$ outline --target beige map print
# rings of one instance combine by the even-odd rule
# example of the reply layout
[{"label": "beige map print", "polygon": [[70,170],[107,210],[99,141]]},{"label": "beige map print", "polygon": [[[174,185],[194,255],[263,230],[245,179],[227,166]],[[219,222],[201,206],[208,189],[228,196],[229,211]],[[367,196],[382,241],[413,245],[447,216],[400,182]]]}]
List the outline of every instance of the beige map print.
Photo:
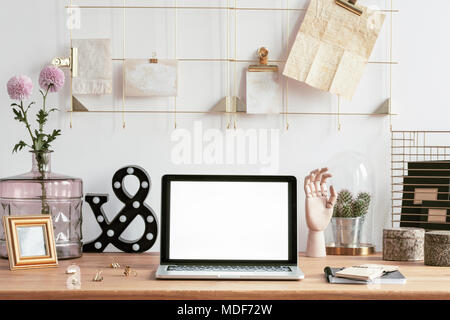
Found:
[{"label": "beige map print", "polygon": [[384,22],[385,15],[377,11],[360,6],[364,13],[359,16],[337,5],[334,0],[311,0],[306,14],[288,58],[283,74],[289,77],[306,83],[311,86],[343,97],[351,101]]}]

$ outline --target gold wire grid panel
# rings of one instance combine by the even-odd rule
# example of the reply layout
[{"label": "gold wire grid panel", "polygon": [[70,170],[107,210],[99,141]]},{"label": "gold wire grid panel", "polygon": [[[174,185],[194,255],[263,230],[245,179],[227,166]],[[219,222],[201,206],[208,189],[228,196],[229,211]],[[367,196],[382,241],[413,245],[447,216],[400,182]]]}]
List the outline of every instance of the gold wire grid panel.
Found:
[{"label": "gold wire grid panel", "polygon": [[[392,227],[402,226],[421,227],[427,229],[445,229],[450,230],[450,131],[391,131],[391,199]],[[438,211],[439,215],[431,214],[430,210]],[[421,164],[419,169],[417,163]]]},{"label": "gold wire grid panel", "polygon": [[[237,59],[237,32],[238,26],[237,11],[286,11],[286,59],[267,61],[271,63],[285,63],[287,58],[289,46],[290,17],[288,12],[297,12],[306,11],[307,8],[291,8],[289,0],[285,0],[285,7],[239,7],[236,0],[227,0],[227,6],[178,6],[178,0],[174,0],[174,5],[168,6],[135,6],[127,5],[126,0],[122,0],[122,5],[75,5],[73,0],[69,0],[69,5],[64,6],[68,9],[76,8],[81,9],[116,9],[123,10],[123,39],[122,57],[113,57],[112,61],[121,61],[125,64],[126,56],[125,36],[126,16],[126,9],[169,9],[174,10],[175,17],[174,54],[176,60],[182,62],[227,62],[227,86],[226,90],[228,97],[234,99],[234,105],[237,106],[237,63],[254,63],[259,60]],[[177,56],[177,18],[178,10],[226,10],[227,14],[227,58],[181,58]],[[400,11],[393,8],[393,0],[388,0],[391,8],[375,10],[389,14],[390,22],[389,61],[368,61],[369,64],[378,64],[389,65],[389,96],[386,111],[369,113],[365,112],[342,112],[341,99],[337,95],[337,112],[301,112],[289,111],[289,98],[288,80],[284,79],[284,89],[285,93],[283,111],[278,114],[285,117],[286,129],[289,129],[288,115],[317,116],[337,116],[338,127],[339,131],[341,127],[340,116],[389,116],[390,127],[392,131],[392,116],[398,115],[392,112],[392,65],[398,65],[398,61],[393,61],[393,14]],[[71,87],[70,114],[70,127],[72,128],[73,113],[121,113],[123,125],[125,129],[125,113],[150,114],[173,114],[176,129],[176,114],[225,114],[227,118],[227,128],[231,128],[231,120],[237,128],[237,114],[246,115],[243,111],[234,110],[230,111],[228,98],[226,102],[228,107],[223,111],[207,110],[203,111],[191,110],[177,110],[177,98],[173,97],[173,110],[131,110],[125,108],[126,101],[124,89],[124,77],[122,73],[122,106],[102,106],[103,110],[75,110],[73,105],[72,82],[72,76],[70,83]],[[232,58],[230,54],[230,13],[234,12],[234,53]],[[230,85],[230,64],[233,64],[233,91]],[[70,47],[72,48],[73,33],[70,28]],[[157,108],[163,106],[150,106],[149,108]]]}]

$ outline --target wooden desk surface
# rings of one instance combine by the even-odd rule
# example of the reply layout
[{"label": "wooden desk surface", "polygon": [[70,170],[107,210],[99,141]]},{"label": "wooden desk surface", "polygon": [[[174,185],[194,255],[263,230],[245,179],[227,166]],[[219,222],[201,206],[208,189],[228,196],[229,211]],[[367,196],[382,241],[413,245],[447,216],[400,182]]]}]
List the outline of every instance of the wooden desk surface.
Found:
[{"label": "wooden desk surface", "polygon": [[[118,254],[114,253],[94,254],[85,254],[80,259],[60,261],[59,268],[49,269],[10,271],[7,260],[0,259],[0,299],[206,299],[315,299],[450,299],[450,267],[425,267],[422,262],[390,262],[381,260],[380,255],[361,257],[329,256],[325,258],[308,258],[300,255],[299,264],[306,276],[303,281],[265,281],[195,280],[155,280],[155,274],[159,261],[159,254]],[[349,266],[363,263],[380,263],[390,265],[399,265],[401,271],[407,278],[407,285],[348,285],[328,284],[325,280],[323,270],[325,266]],[[82,284],[80,289],[66,289],[66,280],[69,276],[64,272],[71,263],[77,264],[81,269]],[[127,277],[123,275],[123,269],[113,269],[109,267],[114,256],[121,265],[128,264],[139,273],[136,277]],[[92,282],[96,269],[102,269],[104,278],[103,282]]]}]

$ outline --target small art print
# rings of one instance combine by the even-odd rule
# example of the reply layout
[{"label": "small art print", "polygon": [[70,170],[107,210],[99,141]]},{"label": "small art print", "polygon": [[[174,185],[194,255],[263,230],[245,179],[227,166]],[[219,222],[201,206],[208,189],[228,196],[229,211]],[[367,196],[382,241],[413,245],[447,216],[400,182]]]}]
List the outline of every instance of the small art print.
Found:
[{"label": "small art print", "polygon": [[159,59],[155,62],[151,62],[147,59],[127,59],[125,62],[125,92],[126,96],[143,97],[173,97],[177,96],[178,78],[178,65],[177,60],[163,59]]},{"label": "small art print", "polygon": [[301,26],[296,37],[284,69],[283,74],[288,77],[305,83],[315,88],[333,93],[348,100],[352,99],[382,27],[386,16],[381,12],[358,5],[362,11],[362,15],[357,15],[337,5],[335,0],[311,0]]}]

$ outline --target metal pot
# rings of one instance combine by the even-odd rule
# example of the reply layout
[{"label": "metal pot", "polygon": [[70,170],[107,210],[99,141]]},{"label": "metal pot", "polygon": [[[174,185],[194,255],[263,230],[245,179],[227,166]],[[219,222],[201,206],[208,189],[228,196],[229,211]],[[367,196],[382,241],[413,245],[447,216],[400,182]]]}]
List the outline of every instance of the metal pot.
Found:
[{"label": "metal pot", "polygon": [[364,216],[360,217],[352,218],[343,218],[333,217],[332,221],[333,231],[336,246],[353,247],[358,247],[360,243],[362,229],[364,221]]}]

